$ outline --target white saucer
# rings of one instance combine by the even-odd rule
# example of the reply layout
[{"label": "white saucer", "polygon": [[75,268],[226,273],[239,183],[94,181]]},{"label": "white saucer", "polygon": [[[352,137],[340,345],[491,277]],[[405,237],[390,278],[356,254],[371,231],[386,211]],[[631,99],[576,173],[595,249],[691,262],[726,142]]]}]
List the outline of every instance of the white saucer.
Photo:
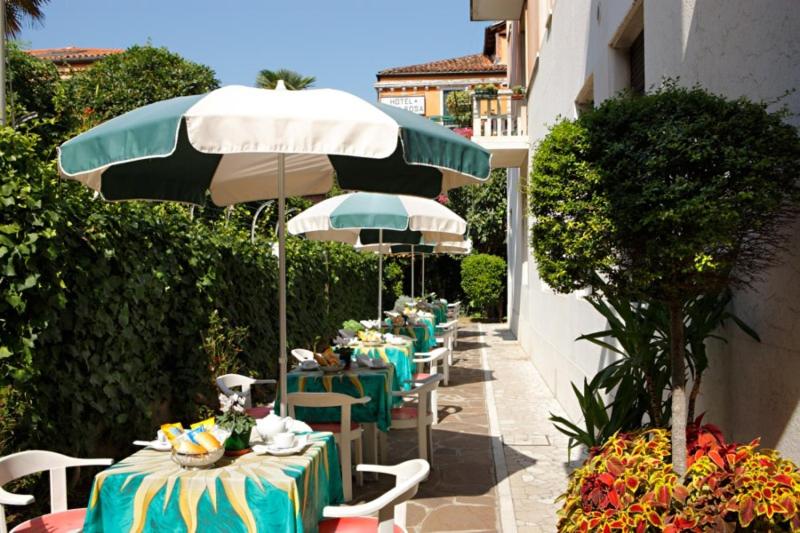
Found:
[{"label": "white saucer", "polygon": [[308,440],[306,436],[295,437],[294,446],[287,448],[282,448],[278,447],[273,444],[263,445],[255,445],[251,448],[256,455],[270,454],[276,456],[287,456],[296,454],[302,451],[308,444]]},{"label": "white saucer", "polygon": [[171,443],[167,441],[161,441],[157,440],[149,441],[144,441],[138,440],[133,442],[134,445],[152,448],[157,451],[171,451],[172,447]]}]

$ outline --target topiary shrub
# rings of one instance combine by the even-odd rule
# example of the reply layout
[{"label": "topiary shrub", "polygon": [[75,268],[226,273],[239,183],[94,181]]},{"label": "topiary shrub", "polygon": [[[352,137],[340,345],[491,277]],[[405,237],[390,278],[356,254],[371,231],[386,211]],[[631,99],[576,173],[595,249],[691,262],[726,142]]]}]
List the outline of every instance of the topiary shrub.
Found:
[{"label": "topiary shrub", "polygon": [[474,254],[466,257],[461,264],[461,279],[462,288],[471,308],[485,314],[483,316],[498,318],[502,317],[502,305],[507,273],[506,268],[506,262],[503,258],[488,254]]}]

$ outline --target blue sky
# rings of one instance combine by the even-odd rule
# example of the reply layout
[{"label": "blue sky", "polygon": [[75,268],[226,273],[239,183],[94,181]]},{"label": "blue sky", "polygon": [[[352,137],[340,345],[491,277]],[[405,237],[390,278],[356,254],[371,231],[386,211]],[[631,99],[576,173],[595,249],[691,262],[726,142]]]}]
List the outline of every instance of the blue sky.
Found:
[{"label": "blue sky", "polygon": [[231,0],[224,2],[205,0],[52,0],[44,9],[46,17],[43,26],[25,27],[19,38],[27,46],[34,48],[74,46],[124,48],[149,41],[155,46],[165,46],[189,59],[212,66],[223,84],[253,84],[259,69],[289,68],[318,78],[316,86],[342,89],[374,101],[375,72],[383,68],[417,63],[481,52],[485,24],[469,22],[469,0],[405,0],[398,2],[387,0]]}]

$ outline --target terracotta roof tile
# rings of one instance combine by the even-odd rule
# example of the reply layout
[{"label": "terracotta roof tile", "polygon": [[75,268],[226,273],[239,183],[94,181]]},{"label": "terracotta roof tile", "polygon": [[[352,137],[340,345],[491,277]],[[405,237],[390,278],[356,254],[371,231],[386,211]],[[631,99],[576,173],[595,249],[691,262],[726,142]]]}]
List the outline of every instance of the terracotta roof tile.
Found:
[{"label": "terracotta roof tile", "polygon": [[378,76],[429,74],[476,73],[505,73],[507,68],[506,65],[496,64],[487,56],[483,54],[474,54],[471,55],[414,65],[390,68],[378,72]]},{"label": "terracotta roof tile", "polygon": [[79,62],[85,60],[99,59],[108,56],[124,52],[124,49],[108,48],[88,48],[69,46],[70,47],[43,49],[26,50],[26,52],[31,55],[40,59],[56,62]]}]

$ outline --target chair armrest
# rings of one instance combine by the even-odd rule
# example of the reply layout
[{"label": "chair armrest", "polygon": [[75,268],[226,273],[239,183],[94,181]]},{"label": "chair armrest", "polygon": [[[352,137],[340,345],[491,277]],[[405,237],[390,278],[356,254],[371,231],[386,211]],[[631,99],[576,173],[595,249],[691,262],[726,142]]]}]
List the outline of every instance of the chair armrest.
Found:
[{"label": "chair armrest", "polygon": [[380,465],[368,464],[356,464],[356,470],[360,472],[368,472],[384,474],[391,475],[397,475],[396,468],[393,466]]},{"label": "chair armrest", "polygon": [[277,384],[277,381],[273,379],[254,379],[253,384],[262,385],[272,385]]},{"label": "chair armrest", "polygon": [[35,498],[31,495],[21,495],[10,493],[1,488],[0,489],[0,505],[8,505],[21,506],[28,505],[34,502]]},{"label": "chair armrest", "polygon": [[363,396],[365,397],[358,398],[353,400],[352,403],[355,404],[365,404],[371,401],[371,397],[369,396]]}]

